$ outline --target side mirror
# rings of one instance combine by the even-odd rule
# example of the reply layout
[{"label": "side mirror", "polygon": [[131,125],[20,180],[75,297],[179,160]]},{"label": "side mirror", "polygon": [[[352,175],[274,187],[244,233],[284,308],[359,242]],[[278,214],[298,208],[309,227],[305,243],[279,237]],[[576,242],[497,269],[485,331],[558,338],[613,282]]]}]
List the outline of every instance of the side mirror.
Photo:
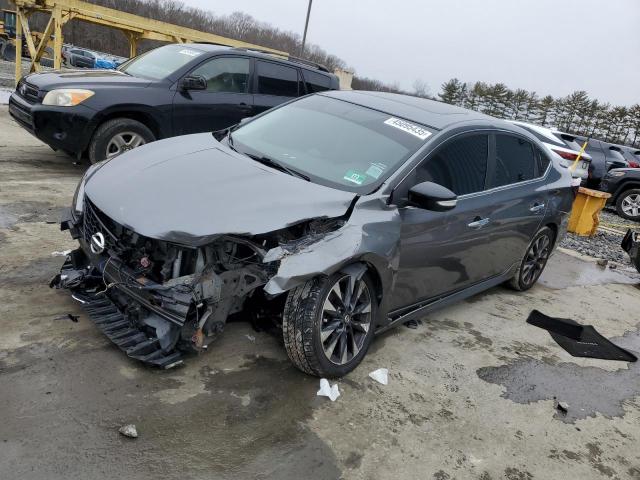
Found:
[{"label": "side mirror", "polygon": [[457,195],[448,189],[442,186],[432,182],[423,182],[411,187],[408,193],[409,204],[416,207],[428,210],[441,212],[453,209],[457,203]]},{"label": "side mirror", "polygon": [[205,77],[198,75],[193,76],[187,76],[182,79],[179,84],[179,88],[184,91],[191,90],[207,90],[207,83]]}]

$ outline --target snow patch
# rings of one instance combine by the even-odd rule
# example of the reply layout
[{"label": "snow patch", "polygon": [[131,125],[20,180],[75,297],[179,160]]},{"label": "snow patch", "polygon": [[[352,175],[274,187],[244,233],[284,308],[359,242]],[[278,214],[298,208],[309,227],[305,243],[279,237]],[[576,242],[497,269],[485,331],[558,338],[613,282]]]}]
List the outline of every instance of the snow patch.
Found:
[{"label": "snow patch", "polygon": [[10,95],[11,95],[12,91],[13,90],[8,89],[0,88],[0,105],[8,104]]}]

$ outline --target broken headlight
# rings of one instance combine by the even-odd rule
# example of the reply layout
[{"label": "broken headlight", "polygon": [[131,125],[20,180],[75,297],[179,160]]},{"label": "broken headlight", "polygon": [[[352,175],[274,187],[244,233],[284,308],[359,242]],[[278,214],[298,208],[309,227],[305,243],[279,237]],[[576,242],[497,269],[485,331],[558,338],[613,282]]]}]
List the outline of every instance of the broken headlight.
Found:
[{"label": "broken headlight", "polygon": [[79,214],[83,212],[84,205],[85,187],[87,181],[100,167],[106,163],[106,159],[105,161],[98,162],[94,164],[89,167],[80,181],[78,185],[74,194],[72,202],[72,206],[74,213]]},{"label": "broken headlight", "polygon": [[83,212],[84,202],[84,195],[85,177],[83,177],[79,183],[74,194],[72,205],[73,210],[75,214],[80,214]]}]

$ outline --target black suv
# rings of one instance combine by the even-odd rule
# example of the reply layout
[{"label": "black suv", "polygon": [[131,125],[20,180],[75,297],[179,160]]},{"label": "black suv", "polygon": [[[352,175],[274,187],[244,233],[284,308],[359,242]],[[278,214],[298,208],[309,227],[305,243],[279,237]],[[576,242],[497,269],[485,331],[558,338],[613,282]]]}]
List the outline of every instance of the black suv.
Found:
[{"label": "black suv", "polygon": [[[591,156],[591,163],[589,169],[589,178],[587,182],[587,187],[597,189],[608,171],[612,169],[625,168],[630,167],[619,147],[593,138],[589,138],[585,152]],[[581,146],[587,138],[581,136],[577,136],[576,141]]]},{"label": "black suv", "polygon": [[257,51],[204,44],[171,44],[149,51],[124,63],[116,70],[79,71],[63,70],[28,75],[19,82],[9,101],[9,113],[22,126],[51,147],[79,158],[85,155],[94,163],[158,139],[193,133],[220,130],[298,96],[339,88],[338,78],[322,66],[295,59],[286,59]]}]

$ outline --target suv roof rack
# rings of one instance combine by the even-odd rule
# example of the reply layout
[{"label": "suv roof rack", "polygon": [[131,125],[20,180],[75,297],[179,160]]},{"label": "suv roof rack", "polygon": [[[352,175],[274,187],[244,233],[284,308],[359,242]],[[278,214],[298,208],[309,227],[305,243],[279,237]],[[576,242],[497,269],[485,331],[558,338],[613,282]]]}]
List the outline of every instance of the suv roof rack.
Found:
[{"label": "suv roof rack", "polygon": [[329,69],[324,65],[289,55],[286,56],[277,54],[273,52],[265,50],[250,48],[238,47],[234,50],[240,50],[253,52],[265,54],[280,58],[283,58],[289,61],[302,64],[313,67],[317,69],[325,72],[330,73]]}]

